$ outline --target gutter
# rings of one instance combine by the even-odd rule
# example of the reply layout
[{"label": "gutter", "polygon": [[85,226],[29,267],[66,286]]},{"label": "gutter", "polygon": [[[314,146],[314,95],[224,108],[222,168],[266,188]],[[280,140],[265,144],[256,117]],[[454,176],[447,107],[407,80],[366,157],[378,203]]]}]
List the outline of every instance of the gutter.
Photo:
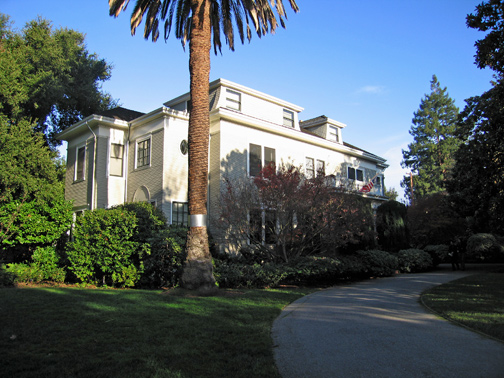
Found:
[{"label": "gutter", "polygon": [[95,209],[96,207],[95,202],[96,184],[96,180],[95,176],[96,172],[96,164],[97,142],[97,137],[93,130],[91,128],[88,123],[88,121],[86,121],[86,125],[94,136],[93,160],[92,182],[91,204],[91,208],[90,209],[91,211]]}]

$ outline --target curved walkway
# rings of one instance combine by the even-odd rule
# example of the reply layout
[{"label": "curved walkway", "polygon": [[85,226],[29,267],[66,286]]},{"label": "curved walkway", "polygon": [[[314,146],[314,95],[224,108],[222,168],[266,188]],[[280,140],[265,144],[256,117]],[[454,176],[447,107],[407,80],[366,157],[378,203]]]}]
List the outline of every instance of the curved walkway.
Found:
[{"label": "curved walkway", "polygon": [[504,344],[453,324],[426,311],[418,302],[419,295],[426,289],[476,272],[473,265],[465,272],[453,272],[445,266],[435,272],[418,274],[407,274],[335,287],[306,296],[286,307],[273,324],[272,334],[275,347],[275,358],[280,374],[285,378],[420,377],[469,377],[504,378]]}]

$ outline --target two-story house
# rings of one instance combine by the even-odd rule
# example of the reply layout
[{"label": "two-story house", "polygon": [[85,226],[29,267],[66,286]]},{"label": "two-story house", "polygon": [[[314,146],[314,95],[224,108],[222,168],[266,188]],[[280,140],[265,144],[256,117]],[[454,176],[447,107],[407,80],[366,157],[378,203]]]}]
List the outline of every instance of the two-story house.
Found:
[{"label": "two-story house", "polygon": [[[255,176],[268,162],[301,165],[307,178],[321,173],[331,178],[333,185],[344,184],[353,188],[357,194],[368,197],[373,207],[386,200],[384,193],[384,171],[388,166],[385,159],[344,142],[342,132],[346,125],[324,116],[304,121],[298,120],[303,108],[277,98],[223,79],[210,83],[210,110],[208,210],[210,216],[219,211],[219,198],[224,178]],[[188,224],[187,192],[188,188],[188,148],[187,143],[190,97],[188,93],[165,103],[162,107],[145,114],[121,108],[117,108],[89,116],[59,134],[57,138],[68,141],[66,187],[66,198],[74,201],[75,212],[99,208],[106,208],[126,202],[150,201],[163,210],[171,224]],[[364,193],[358,191],[374,177],[374,186],[371,191]]]}]

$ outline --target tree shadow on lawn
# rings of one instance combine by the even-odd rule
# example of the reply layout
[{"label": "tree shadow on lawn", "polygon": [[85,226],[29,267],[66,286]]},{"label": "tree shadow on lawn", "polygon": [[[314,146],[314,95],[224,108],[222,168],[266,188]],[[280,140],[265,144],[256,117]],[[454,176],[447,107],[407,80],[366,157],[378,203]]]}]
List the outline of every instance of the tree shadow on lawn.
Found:
[{"label": "tree shadow on lawn", "polygon": [[44,288],[6,289],[0,290],[0,315],[3,324],[0,333],[0,355],[2,359],[0,375],[22,377],[207,377],[231,377],[278,376],[274,363],[270,333],[271,324],[284,306],[302,295],[280,290],[267,295],[261,290],[221,291],[218,296],[200,297],[181,292],[60,288],[42,287]]}]

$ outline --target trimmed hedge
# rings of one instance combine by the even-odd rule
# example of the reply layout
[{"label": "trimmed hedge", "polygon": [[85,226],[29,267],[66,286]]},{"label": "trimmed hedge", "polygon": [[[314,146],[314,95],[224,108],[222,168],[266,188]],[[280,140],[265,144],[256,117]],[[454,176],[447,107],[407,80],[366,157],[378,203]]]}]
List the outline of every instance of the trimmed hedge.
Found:
[{"label": "trimmed hedge", "polygon": [[369,250],[367,251],[358,251],[357,254],[362,260],[364,264],[365,269],[365,273],[367,273],[372,277],[382,277],[391,276],[395,273],[398,268],[398,261],[397,257],[387,252],[378,250]]},{"label": "trimmed hedge", "polygon": [[397,255],[399,264],[399,270],[402,272],[411,273],[428,271],[434,267],[433,261],[430,255],[426,252],[420,249],[408,249],[399,251]]}]

